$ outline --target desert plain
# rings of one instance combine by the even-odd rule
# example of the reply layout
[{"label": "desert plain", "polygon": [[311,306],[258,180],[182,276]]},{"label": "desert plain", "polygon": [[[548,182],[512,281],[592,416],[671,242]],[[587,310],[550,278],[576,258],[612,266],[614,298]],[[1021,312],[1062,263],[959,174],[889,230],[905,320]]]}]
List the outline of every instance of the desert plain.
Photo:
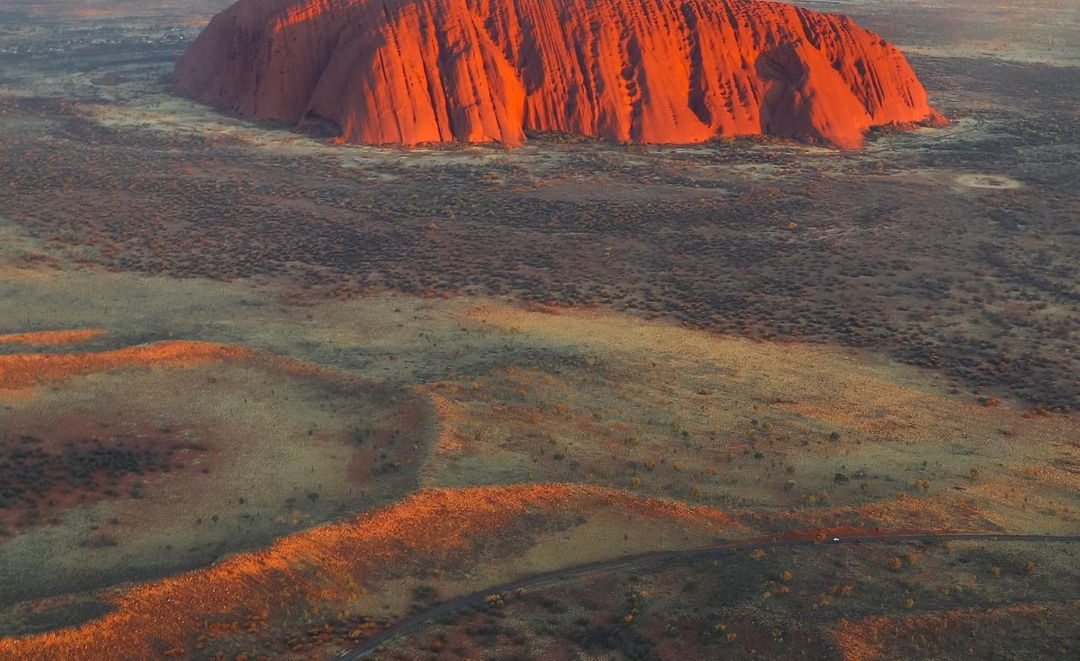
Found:
[{"label": "desert plain", "polygon": [[[1080,534],[1080,272],[1080,51],[1074,38],[1080,7],[1075,1],[801,2],[810,9],[845,12],[903,48],[949,126],[872,134],[861,151],[841,151],[750,137],[685,146],[629,146],[545,134],[512,149],[489,145],[391,148],[352,146],[226,116],[172,93],[172,63],[225,2],[10,1],[0,5],[0,660],[259,659],[627,659],[1068,659],[1080,654],[1080,550],[1069,538]],[[805,545],[680,554],[750,540],[809,540]],[[1055,536],[1055,540],[935,539],[959,535]],[[833,539],[894,534],[910,539],[835,545]],[[411,618],[419,621],[368,650],[363,645]]]}]

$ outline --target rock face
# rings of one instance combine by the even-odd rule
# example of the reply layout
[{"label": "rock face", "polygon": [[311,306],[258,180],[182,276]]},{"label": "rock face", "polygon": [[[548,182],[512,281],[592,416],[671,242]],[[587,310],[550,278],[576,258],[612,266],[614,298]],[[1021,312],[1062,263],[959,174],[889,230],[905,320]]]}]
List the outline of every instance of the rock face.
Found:
[{"label": "rock face", "polygon": [[368,144],[498,141],[512,146],[522,143],[527,132],[561,132],[621,142],[694,143],[718,137],[762,134],[848,148],[859,147],[868,127],[937,119],[924,88],[899,50],[845,17],[821,14],[778,3],[741,0],[241,0],[215,18],[176,64],[174,79],[179,92],[243,117],[330,132],[346,142]]}]

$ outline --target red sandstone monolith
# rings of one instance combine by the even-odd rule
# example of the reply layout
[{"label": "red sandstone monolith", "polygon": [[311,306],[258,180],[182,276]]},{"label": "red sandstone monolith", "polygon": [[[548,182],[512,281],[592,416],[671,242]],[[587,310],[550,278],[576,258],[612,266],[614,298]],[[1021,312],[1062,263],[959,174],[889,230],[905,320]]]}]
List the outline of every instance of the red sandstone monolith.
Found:
[{"label": "red sandstone monolith", "polygon": [[783,4],[750,0],[241,0],[213,19],[175,66],[177,91],[242,117],[331,133],[347,143],[410,145],[451,141],[520,144],[528,132],[560,132],[620,142],[695,143],[723,136],[767,135],[847,148],[859,147],[868,128],[938,119],[925,90],[900,50],[845,17],[818,13]]}]

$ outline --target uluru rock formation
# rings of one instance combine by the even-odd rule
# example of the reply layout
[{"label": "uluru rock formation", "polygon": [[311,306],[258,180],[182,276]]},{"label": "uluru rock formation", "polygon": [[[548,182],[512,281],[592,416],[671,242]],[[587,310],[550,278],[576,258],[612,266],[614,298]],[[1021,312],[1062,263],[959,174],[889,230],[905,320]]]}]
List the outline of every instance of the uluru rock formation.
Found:
[{"label": "uluru rock formation", "polygon": [[241,0],[214,18],[178,62],[174,74],[177,91],[243,117],[332,132],[347,143],[408,145],[451,141],[520,144],[528,132],[560,132],[621,142],[694,143],[718,137],[762,134],[848,148],[858,147],[869,127],[937,119],[921,83],[899,50],[845,17],[818,13],[783,4],[750,0]]}]

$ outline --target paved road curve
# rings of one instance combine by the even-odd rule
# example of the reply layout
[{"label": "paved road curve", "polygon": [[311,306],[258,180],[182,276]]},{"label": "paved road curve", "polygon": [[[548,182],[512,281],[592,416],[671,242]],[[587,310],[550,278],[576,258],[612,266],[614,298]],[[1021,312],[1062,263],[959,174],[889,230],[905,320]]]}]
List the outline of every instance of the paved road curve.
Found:
[{"label": "paved road curve", "polygon": [[438,618],[481,603],[490,595],[505,593],[593,573],[646,564],[658,564],[723,555],[733,552],[795,547],[870,544],[935,543],[950,541],[994,542],[1060,542],[1073,543],[1080,542],[1080,535],[1063,536],[955,533],[883,532],[871,534],[858,534],[846,535],[842,533],[810,536],[756,538],[733,541],[710,547],[668,552],[653,552],[582,564],[524,578],[513,582],[496,585],[441,603],[423,612],[403,620],[358,646],[339,655],[335,661],[354,661],[365,657],[390,640],[408,633]]}]

